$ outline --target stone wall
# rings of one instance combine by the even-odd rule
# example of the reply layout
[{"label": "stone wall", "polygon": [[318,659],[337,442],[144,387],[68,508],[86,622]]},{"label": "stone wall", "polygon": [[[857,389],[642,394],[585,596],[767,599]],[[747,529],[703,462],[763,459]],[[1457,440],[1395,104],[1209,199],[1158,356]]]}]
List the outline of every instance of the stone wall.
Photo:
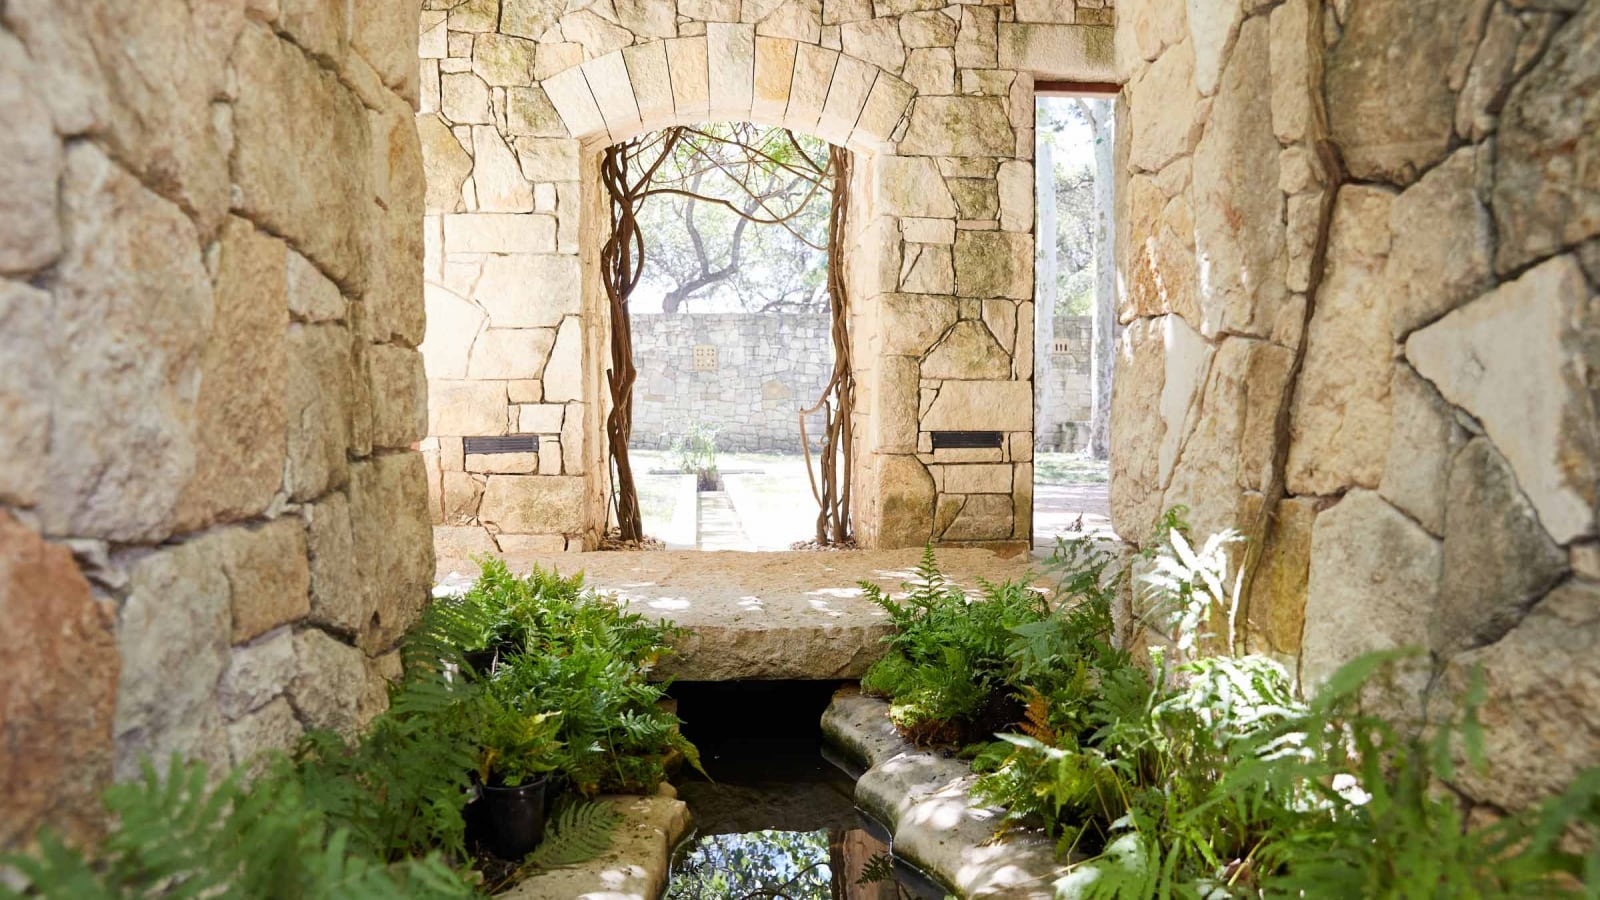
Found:
[{"label": "stone wall", "polygon": [[1050,354],[1050,389],[1046,394],[1049,406],[1036,409],[1036,447],[1043,450],[1071,452],[1080,451],[1088,446],[1090,421],[1092,413],[1092,362],[1091,358],[1092,316],[1056,316],[1052,324],[1054,338],[1048,350]]},{"label": "stone wall", "polygon": [[1430,655],[1402,677],[1394,703],[1418,715],[1460,696],[1471,665],[1484,666],[1490,778],[1466,774],[1455,787],[1489,808],[1518,808],[1600,760],[1600,615],[1600,546],[1596,542],[1600,433],[1600,3],[1583,0],[1532,4],[1457,0],[1287,0],[1280,2],[1144,0],[1119,6],[1118,57],[1127,85],[1119,114],[1119,259],[1123,335],[1115,385],[1111,494],[1117,533],[1140,537],[1163,507],[1186,503],[1199,533],[1237,526],[1249,539],[1248,642],[1297,662],[1303,683],[1314,689],[1339,663],[1369,649],[1418,644]]},{"label": "stone wall", "polygon": [[[634,393],[633,446],[666,450],[672,435],[681,435],[694,423],[717,426],[719,450],[799,453],[801,441],[797,412],[816,404],[834,369],[830,317],[826,314],[690,314],[633,314],[632,339],[639,380]],[[823,423],[818,413],[806,425],[814,449]],[[696,365],[696,353],[715,356],[710,368]]]},{"label": "stone wall", "polygon": [[[1112,75],[1108,5],[1027,2],[948,6],[852,0],[647,0],[562,7],[532,0],[428,0],[421,19],[422,111],[419,122],[428,177],[426,361],[430,396],[429,472],[439,552],[456,557],[489,549],[592,549],[605,526],[608,471],[602,432],[609,327],[595,257],[607,225],[594,162],[605,146],[674,123],[738,120],[786,126],[852,149],[856,157],[847,269],[852,287],[852,336],[859,389],[853,500],[858,537],[866,546],[1026,542],[1031,518],[1031,327],[1032,269],[1033,77],[1104,80]],[[537,434],[541,452],[465,456],[462,437]],[[991,450],[932,450],[931,431],[1001,431],[1001,446]]]},{"label": "stone wall", "polygon": [[21,843],[44,821],[80,838],[98,830],[97,792],[111,779],[136,775],[141,757],[178,753],[226,767],[265,747],[287,747],[308,727],[351,729],[385,704],[385,676],[397,670],[396,639],[426,599],[433,568],[421,455],[408,448],[425,434],[421,279],[422,171],[414,121],[416,2],[359,3],[352,20],[343,2],[71,3],[7,0],[0,16],[0,386],[0,712],[0,850]]}]

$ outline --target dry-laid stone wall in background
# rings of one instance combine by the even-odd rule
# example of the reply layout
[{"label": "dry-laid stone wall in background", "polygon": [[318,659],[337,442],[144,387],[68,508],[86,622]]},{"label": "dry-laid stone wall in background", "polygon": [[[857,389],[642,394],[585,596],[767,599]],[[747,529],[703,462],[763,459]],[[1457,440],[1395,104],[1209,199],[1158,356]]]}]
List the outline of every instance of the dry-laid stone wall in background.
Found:
[{"label": "dry-laid stone wall in background", "polygon": [[[604,146],[672,124],[738,120],[787,126],[856,151],[848,259],[858,391],[853,521],[865,546],[1026,542],[1031,528],[1032,362],[1032,317],[1034,76],[1103,81],[1112,77],[1109,3],[820,0],[426,0],[420,22],[422,112],[418,120],[428,178],[426,225],[428,332],[424,348],[430,395],[429,479],[439,551],[457,558],[479,551],[592,549],[605,526],[609,476],[602,431],[608,329],[594,255],[608,225],[594,162]],[[998,449],[933,450],[931,431],[999,430]],[[538,436],[539,452],[466,455],[463,437]],[[652,361],[635,357],[646,385]]]},{"label": "dry-laid stone wall in background", "polygon": [[[667,450],[674,437],[682,438],[696,424],[717,427],[717,449],[736,452],[801,453],[801,437],[797,413],[816,404],[831,376],[834,359],[829,314],[723,313],[635,314],[631,317],[634,354],[642,373],[634,394],[633,446]],[[816,413],[807,421],[807,434],[814,449],[818,448],[822,418]],[[696,354],[709,361],[697,366]]]},{"label": "dry-laid stone wall in background", "polygon": [[1088,448],[1090,422],[1092,414],[1092,362],[1091,358],[1092,316],[1081,315],[1069,316],[1057,315],[1052,322],[1053,340],[1048,348],[1041,347],[1039,351],[1050,353],[1048,407],[1041,408],[1036,404],[1035,444],[1039,450],[1077,452]]},{"label": "dry-laid stone wall in background", "polygon": [[1600,672],[1591,649],[1600,638],[1600,393],[1600,2],[1517,3],[1500,0],[1130,0],[1119,5],[1118,60],[1127,84],[1118,148],[1122,338],[1113,405],[1112,510],[1118,533],[1139,540],[1162,508],[1185,503],[1199,534],[1237,526],[1249,536],[1248,642],[1295,662],[1308,688],[1360,651],[1421,645],[1429,654],[1400,679],[1397,708],[1421,716],[1460,698],[1471,666],[1483,665],[1489,694],[1484,710],[1491,778],[1465,775],[1455,787],[1490,810],[1522,807],[1600,760]]},{"label": "dry-laid stone wall in background", "polygon": [[422,456],[410,447],[425,434],[421,265],[422,167],[415,126],[417,2],[371,3],[153,0],[142,4],[8,0],[0,9],[0,303],[0,642],[8,649],[0,661],[0,848],[17,845],[45,820],[79,837],[98,829],[97,793],[110,779],[136,775],[141,759],[178,753],[227,767],[266,747],[289,747],[307,727],[353,728],[386,704],[385,678],[397,672],[396,639],[426,599],[432,571]]}]

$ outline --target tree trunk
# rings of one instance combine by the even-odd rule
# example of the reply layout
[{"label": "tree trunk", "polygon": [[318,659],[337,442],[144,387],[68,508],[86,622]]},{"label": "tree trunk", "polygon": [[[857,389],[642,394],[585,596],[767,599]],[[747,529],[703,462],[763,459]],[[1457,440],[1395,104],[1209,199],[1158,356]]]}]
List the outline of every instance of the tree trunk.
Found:
[{"label": "tree trunk", "polygon": [[1034,367],[1035,446],[1039,449],[1058,449],[1059,417],[1053,401],[1051,354],[1054,341],[1054,320],[1057,301],[1057,216],[1054,185],[1055,177],[1052,145],[1047,141],[1039,141],[1036,154],[1037,245],[1040,255],[1036,271]]},{"label": "tree trunk", "polygon": [[1089,448],[1093,459],[1104,460],[1109,458],[1111,389],[1115,356],[1114,347],[1116,322],[1115,305],[1115,268],[1113,262],[1113,214],[1114,192],[1112,122],[1113,106],[1109,101],[1100,100],[1083,104],[1095,138],[1095,211],[1096,223],[1094,247],[1096,272],[1092,325],[1091,362],[1091,414]]}]

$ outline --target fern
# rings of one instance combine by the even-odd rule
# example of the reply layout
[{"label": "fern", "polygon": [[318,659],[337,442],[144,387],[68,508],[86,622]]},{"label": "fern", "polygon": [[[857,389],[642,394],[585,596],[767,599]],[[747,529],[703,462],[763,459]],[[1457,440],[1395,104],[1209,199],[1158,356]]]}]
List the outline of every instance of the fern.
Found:
[{"label": "fern", "polygon": [[621,817],[608,802],[600,801],[587,801],[567,805],[549,824],[545,838],[527,858],[526,865],[538,869],[547,869],[576,864],[600,856],[609,849]]}]

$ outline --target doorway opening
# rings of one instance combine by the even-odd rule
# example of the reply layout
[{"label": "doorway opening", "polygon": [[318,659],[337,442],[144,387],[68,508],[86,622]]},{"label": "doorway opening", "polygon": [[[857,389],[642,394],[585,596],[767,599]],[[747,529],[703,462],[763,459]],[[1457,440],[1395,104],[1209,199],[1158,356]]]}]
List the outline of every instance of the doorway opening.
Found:
[{"label": "doorway opening", "polygon": [[602,162],[602,178],[612,206],[612,232],[602,253],[602,276],[611,305],[612,351],[607,432],[612,478],[611,527],[619,545],[712,550],[786,550],[798,544],[848,544],[850,413],[854,390],[840,258],[849,156],[843,149],[787,129],[734,123],[673,127],[609,148]]},{"label": "doorway opening", "polygon": [[1117,330],[1113,246],[1113,177],[1114,97],[1100,90],[1051,90],[1041,85],[1036,101],[1036,188],[1037,210],[1035,358],[1034,553],[1047,556],[1061,539],[1112,536],[1109,514],[1110,403]]}]

